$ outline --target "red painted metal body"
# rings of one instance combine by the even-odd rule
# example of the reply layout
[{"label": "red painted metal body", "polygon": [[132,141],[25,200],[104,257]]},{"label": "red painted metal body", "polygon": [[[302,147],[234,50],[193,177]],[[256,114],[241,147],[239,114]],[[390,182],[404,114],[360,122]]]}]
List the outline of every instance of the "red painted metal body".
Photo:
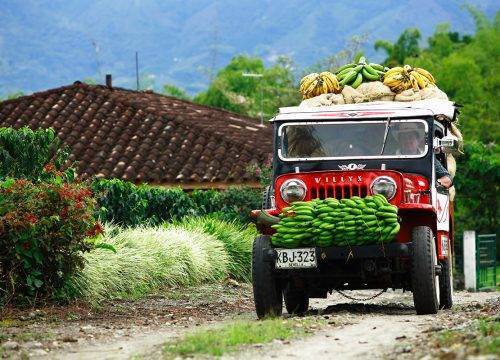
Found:
[{"label": "red painted metal body", "polygon": [[[345,171],[337,171],[298,173],[285,174],[276,178],[275,185],[275,189],[280,189],[281,185],[287,180],[292,179],[297,179],[301,180],[306,184],[308,191],[304,201],[311,200],[317,198],[323,199],[329,197],[338,199],[347,198],[354,196],[364,197],[371,194],[370,190],[370,186],[374,179],[380,176],[390,176],[397,184],[398,190],[395,196],[390,202],[393,204],[397,204],[401,202],[403,194],[401,190],[403,181],[403,177],[401,173],[395,171],[385,170],[375,171],[377,170],[361,170]],[[289,205],[281,198],[279,191],[275,194],[276,204],[278,210]]]},{"label": "red painted metal body", "polygon": [[[372,194],[370,188],[373,181],[380,176],[389,176],[397,183],[397,190],[395,196],[389,202],[394,205],[398,206],[401,220],[401,228],[396,239],[399,243],[411,242],[411,231],[414,226],[425,225],[430,227],[436,235],[436,211],[430,203],[430,196],[429,183],[426,178],[415,174],[410,174],[389,170],[361,170],[343,171],[328,171],[308,172],[284,174],[276,178],[274,189],[278,189],[274,193],[276,208],[266,210],[267,214],[276,216],[283,208],[289,205],[282,199],[279,189],[286,180],[293,179],[298,179],[304,182],[307,187],[306,201],[318,198],[324,199],[330,197],[340,199],[355,196],[365,197]],[[274,230],[268,226],[259,226],[259,230],[264,234],[273,234]],[[251,213],[255,218],[258,212]]]}]

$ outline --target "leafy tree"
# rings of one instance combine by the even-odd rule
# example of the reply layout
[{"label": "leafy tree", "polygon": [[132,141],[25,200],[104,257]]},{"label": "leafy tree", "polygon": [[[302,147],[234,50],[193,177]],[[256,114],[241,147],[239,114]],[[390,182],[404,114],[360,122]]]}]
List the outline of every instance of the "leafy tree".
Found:
[{"label": "leafy tree", "polygon": [[[294,72],[295,67],[293,61],[289,58],[285,56],[281,56],[276,61],[275,65],[265,69],[263,81],[262,85],[264,117],[268,118],[274,115],[280,107],[297,105],[301,99],[295,79]],[[253,96],[254,102],[252,110],[249,113],[250,116],[256,116],[260,111],[254,97]]]},{"label": "leafy tree", "polygon": [[457,209],[456,222],[458,226],[458,232],[460,233],[464,230],[475,230],[480,233],[494,233],[498,232],[498,201],[500,194],[500,167],[499,146],[493,143],[485,144],[478,141],[471,141],[465,144],[465,155],[459,159],[457,176],[455,180],[457,193]]},{"label": "leafy tree", "polygon": [[[263,117],[267,118],[273,115],[280,106],[295,105],[300,99],[296,90],[295,81],[293,74],[293,63],[287,57],[280,57],[274,65],[266,68],[261,58],[240,55],[233,58],[227,66],[220,70],[207,90],[195,96],[194,101],[201,104],[218,107],[257,118],[262,113]],[[263,75],[260,77],[247,77],[242,75],[248,73]]]},{"label": "leafy tree", "polygon": [[[56,173],[61,179],[72,181],[75,176],[75,170],[70,166],[68,149],[61,147],[60,141],[52,128],[33,130],[27,127],[23,127],[17,130],[11,127],[0,127],[0,182],[10,178],[24,178],[35,182],[46,181]],[[62,171],[66,166],[66,171]]]},{"label": "leafy tree", "polygon": [[421,38],[421,34],[419,30],[415,28],[408,28],[402,33],[394,44],[386,40],[377,40],[374,45],[375,50],[383,49],[387,55],[385,62],[386,66],[393,66],[404,63],[404,60],[408,57],[413,57],[418,56],[420,52],[419,41]]},{"label": "leafy tree", "polygon": [[500,113],[497,99],[497,95],[500,88],[500,75],[499,50],[497,45],[500,41],[500,13],[491,21],[479,13],[472,12],[476,22],[477,31],[473,37],[460,37],[448,31],[446,26],[441,25],[429,40],[429,47],[421,52],[418,57],[409,57],[405,59],[404,63],[425,68],[433,74],[437,81],[437,85],[454,101],[462,105],[460,120],[461,129],[464,134],[466,140],[479,140],[485,143],[498,142],[499,136],[499,129],[498,120]]},{"label": "leafy tree", "polygon": [[186,91],[172,84],[165,84],[163,87],[163,94],[184,100],[190,100],[190,96],[186,93]]}]

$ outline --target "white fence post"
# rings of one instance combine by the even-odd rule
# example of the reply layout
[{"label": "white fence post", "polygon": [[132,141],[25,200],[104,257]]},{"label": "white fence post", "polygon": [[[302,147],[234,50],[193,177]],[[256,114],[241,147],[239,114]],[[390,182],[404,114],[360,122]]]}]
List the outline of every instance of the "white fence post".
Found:
[{"label": "white fence post", "polygon": [[463,252],[464,274],[465,286],[466,290],[473,291],[477,291],[476,276],[476,235],[475,231],[469,231],[464,231],[463,236]]}]

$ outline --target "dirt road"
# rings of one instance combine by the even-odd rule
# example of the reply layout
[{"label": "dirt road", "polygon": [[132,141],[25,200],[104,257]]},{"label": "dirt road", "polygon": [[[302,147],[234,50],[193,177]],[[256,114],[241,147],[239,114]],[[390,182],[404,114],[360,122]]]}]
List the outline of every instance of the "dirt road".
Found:
[{"label": "dirt road", "polygon": [[[205,327],[235,318],[255,320],[250,286],[224,286],[203,288],[196,296],[188,296],[182,291],[144,300],[109,304],[98,312],[87,312],[89,309],[67,312],[44,309],[42,315],[24,314],[12,313],[3,320],[4,326],[0,328],[2,345],[9,341],[15,343],[12,350],[4,351],[4,356],[61,359],[96,359],[161,358],[161,349],[165,341],[199,327]],[[415,356],[412,344],[432,332],[467,322],[477,312],[485,308],[486,304],[498,307],[500,303],[500,293],[456,293],[455,298],[456,305],[452,311],[441,311],[436,316],[416,316],[412,304],[412,294],[388,291],[376,299],[364,302],[356,302],[348,300],[335,293],[327,299],[312,300],[311,309],[306,316],[319,319],[332,325],[322,327],[306,338],[290,341],[280,341],[248,347],[227,357],[247,359],[261,358],[278,359],[310,358],[319,359],[349,359]],[[374,292],[366,291],[351,293],[358,297],[366,297]],[[5,326],[6,320],[11,321],[11,326]]]},{"label": "dirt road", "polygon": [[[435,331],[439,331],[453,324],[459,324],[468,321],[470,317],[466,315],[465,309],[479,307],[487,302],[494,303],[498,306],[500,302],[500,293],[477,293],[457,292],[454,298],[456,305],[452,311],[441,311],[436,315],[417,316],[412,305],[412,297],[411,293],[394,292],[390,291],[375,299],[364,303],[350,301],[346,304],[346,299],[336,293],[332,294],[328,299],[313,300],[310,313],[325,317],[334,322],[338,318],[346,319],[351,324],[320,331],[310,337],[284,344],[275,343],[271,346],[264,347],[259,349],[238,354],[237,358],[288,359],[295,359],[312,358],[316,360],[325,359],[370,359],[398,357],[406,352],[411,357],[413,340]],[[367,297],[375,292],[351,292],[360,298]]]}]

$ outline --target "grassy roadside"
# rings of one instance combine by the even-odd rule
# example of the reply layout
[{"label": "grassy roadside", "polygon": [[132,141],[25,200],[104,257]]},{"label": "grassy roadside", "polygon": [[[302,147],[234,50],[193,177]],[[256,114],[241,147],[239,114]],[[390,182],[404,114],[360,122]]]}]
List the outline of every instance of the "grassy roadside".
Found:
[{"label": "grassy roadside", "polygon": [[189,333],[183,337],[167,342],[164,347],[163,354],[165,359],[171,359],[179,357],[208,356],[221,356],[236,351],[247,345],[262,344],[271,342],[275,340],[285,341],[289,339],[297,338],[305,335],[324,323],[323,319],[311,317],[305,318],[291,318],[287,319],[279,318],[269,319],[261,321],[243,320],[226,323],[216,327],[207,329],[202,329]]},{"label": "grassy roadside", "polygon": [[500,305],[500,299],[496,297],[482,302],[472,302],[465,304],[457,304],[450,310],[445,310],[438,313],[436,322],[422,333],[420,337],[407,340],[399,343],[386,354],[386,359],[419,359],[423,358],[444,360],[455,359],[471,359],[477,357],[488,359],[495,359],[500,357]]},{"label": "grassy roadside", "polygon": [[230,278],[245,282],[249,282],[251,275],[251,246],[256,233],[255,227],[241,225],[209,218],[187,219],[181,223],[158,226],[144,226],[133,228],[121,228],[108,224],[105,228],[105,233],[101,240],[114,248],[116,252],[105,249],[96,249],[84,255],[86,263],[84,269],[71,278],[65,291],[60,297],[70,299],[81,299],[97,307],[103,300],[116,299],[139,299],[166,287],[183,287],[218,282]]},{"label": "grassy roadside", "polygon": [[447,349],[452,349],[459,350],[467,355],[500,355],[500,318],[482,318],[474,321],[471,325],[462,329],[445,330],[435,334],[432,340],[440,349],[437,355],[441,358],[448,352]]}]

